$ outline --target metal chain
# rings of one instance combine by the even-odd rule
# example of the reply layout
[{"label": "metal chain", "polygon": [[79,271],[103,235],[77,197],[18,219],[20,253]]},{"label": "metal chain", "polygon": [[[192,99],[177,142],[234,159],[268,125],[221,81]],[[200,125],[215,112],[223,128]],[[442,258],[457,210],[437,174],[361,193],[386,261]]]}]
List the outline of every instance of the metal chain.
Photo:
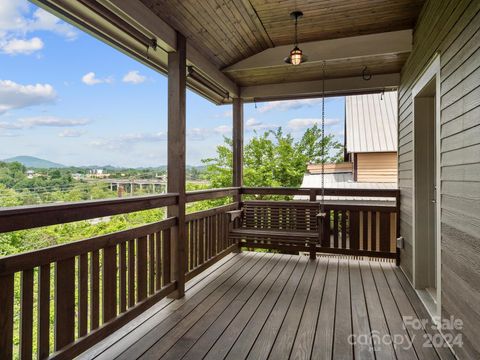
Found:
[{"label": "metal chain", "polygon": [[325,163],[325,72],[325,61],[323,61],[322,72],[322,118],[321,122],[322,140],[322,148],[321,171],[321,211],[323,214],[324,210],[325,185],[324,173],[325,169],[324,165]]}]

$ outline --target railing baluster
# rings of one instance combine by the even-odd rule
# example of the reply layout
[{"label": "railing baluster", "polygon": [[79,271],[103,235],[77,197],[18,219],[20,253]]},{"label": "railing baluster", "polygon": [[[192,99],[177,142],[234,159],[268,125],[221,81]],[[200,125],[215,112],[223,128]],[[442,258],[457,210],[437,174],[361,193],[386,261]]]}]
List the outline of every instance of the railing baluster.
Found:
[{"label": "railing baluster", "polygon": [[339,246],[339,212],[338,210],[334,210],[333,212],[334,220],[333,230],[334,240],[334,248],[338,248]]},{"label": "railing baluster", "polygon": [[99,292],[99,252],[94,250],[91,254],[90,263],[90,274],[91,278],[90,289],[90,329],[93,330],[99,328],[99,305],[100,301]]},{"label": "railing baluster", "polygon": [[199,265],[203,264],[204,262],[204,243],[205,239],[204,234],[204,219],[200,219],[199,222],[200,223],[199,230]]},{"label": "railing baluster", "polygon": [[368,211],[362,211],[362,232],[363,236],[362,243],[362,250],[367,250],[368,248]]},{"label": "railing baluster", "polygon": [[359,216],[359,212],[350,210],[349,213],[350,224],[349,229],[350,230],[349,237],[350,241],[349,246],[351,250],[358,250],[359,248]]},{"label": "railing baluster", "polygon": [[186,224],[187,228],[187,249],[186,253],[188,257],[187,268],[187,272],[193,269],[195,267],[194,266],[193,256],[194,244],[193,221],[191,221]]},{"label": "railing baluster", "polygon": [[119,279],[119,292],[120,300],[119,298],[120,309],[120,313],[126,312],[127,306],[127,242],[123,242],[120,244],[119,257],[119,272],[120,270]]},{"label": "railing baluster", "polygon": [[163,242],[163,247],[162,251],[163,255],[163,269],[162,273],[163,277],[163,287],[171,282],[171,233],[170,229],[167,229],[162,232]]},{"label": "railing baluster", "polygon": [[57,351],[74,341],[75,321],[75,258],[70,258],[56,262],[55,287],[55,350]]},{"label": "railing baluster", "polygon": [[157,291],[160,290],[161,286],[162,264],[162,260],[161,256],[162,252],[161,247],[162,245],[161,232],[156,232],[155,235],[155,255],[156,259],[155,262],[156,266],[155,279],[155,288]]},{"label": "railing baluster", "polygon": [[0,327],[2,334],[0,337],[0,359],[8,360],[13,358],[13,311],[14,289],[14,274],[0,275]]},{"label": "railing baluster", "polygon": [[329,247],[333,246],[331,244],[331,224],[330,211],[329,209],[325,209],[326,217],[325,215],[324,224],[324,232],[323,237],[324,235],[324,241],[322,242],[323,246]]},{"label": "railing baluster", "polygon": [[132,239],[128,241],[128,306],[132,308],[135,304],[135,248],[135,241],[136,240]]},{"label": "railing baluster", "polygon": [[148,252],[149,258],[148,265],[149,271],[148,269],[149,277],[149,295],[152,295],[155,291],[155,238],[155,234],[151,234],[149,235],[148,246]]},{"label": "railing baluster", "polygon": [[342,240],[341,248],[346,249],[347,247],[347,235],[346,237],[347,231],[347,212],[344,208],[341,212],[341,218],[342,216],[341,223],[341,228],[342,226],[341,233],[342,231],[341,242]]},{"label": "railing baluster", "polygon": [[88,253],[80,254],[79,261],[79,267],[78,278],[79,288],[78,301],[79,305],[78,320],[78,336],[81,337],[87,334],[88,330]]},{"label": "railing baluster", "polygon": [[376,223],[377,223],[376,219],[377,217],[377,213],[376,211],[372,211],[371,214],[371,247],[372,251],[379,251],[379,249],[377,246],[377,233],[376,229],[377,229]]},{"label": "railing baluster", "polygon": [[103,270],[102,283],[103,297],[102,295],[103,303],[103,323],[105,323],[117,316],[117,281],[116,246],[111,246],[103,249]]},{"label": "railing baluster", "polygon": [[21,277],[21,311],[20,334],[20,354],[22,359],[32,359],[33,315],[33,269],[23,270]]},{"label": "railing baluster", "polygon": [[146,298],[147,294],[147,236],[137,238],[137,252],[136,256],[137,262],[137,302],[139,302]]},{"label": "railing baluster", "polygon": [[48,357],[50,353],[50,272],[50,264],[40,266],[39,270],[38,297],[38,335],[37,339],[38,355],[38,359],[43,359]]},{"label": "railing baluster", "polygon": [[389,252],[390,250],[390,213],[386,212],[381,212],[380,215],[380,251],[385,252]]}]

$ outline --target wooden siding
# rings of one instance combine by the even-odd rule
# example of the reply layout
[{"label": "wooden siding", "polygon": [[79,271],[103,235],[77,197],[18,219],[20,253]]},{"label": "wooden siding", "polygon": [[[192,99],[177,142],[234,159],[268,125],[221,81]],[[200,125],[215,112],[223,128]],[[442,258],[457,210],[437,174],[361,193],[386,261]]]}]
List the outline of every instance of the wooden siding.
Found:
[{"label": "wooden siding", "polygon": [[442,316],[463,319],[463,347],[455,349],[460,358],[480,358],[480,344],[477,339],[480,332],[480,270],[479,264],[480,252],[480,112],[480,0],[430,0],[424,6],[414,33],[413,51],[402,71],[401,86],[399,92],[399,184],[401,191],[401,233],[405,240],[405,247],[402,251],[402,268],[411,281],[413,272],[412,215],[413,125],[412,86],[436,51],[440,51],[441,73],[441,187],[442,277]]},{"label": "wooden siding", "polygon": [[[333,173],[348,172],[352,172],[353,170],[353,164],[350,162],[344,162],[340,163],[336,163],[324,164],[324,173]],[[322,165],[320,164],[309,164],[307,167],[307,171],[311,174],[321,174],[322,170]]]},{"label": "wooden siding", "polygon": [[384,153],[360,153],[356,154],[356,182],[391,182],[395,183],[397,180],[397,152],[386,152]]}]

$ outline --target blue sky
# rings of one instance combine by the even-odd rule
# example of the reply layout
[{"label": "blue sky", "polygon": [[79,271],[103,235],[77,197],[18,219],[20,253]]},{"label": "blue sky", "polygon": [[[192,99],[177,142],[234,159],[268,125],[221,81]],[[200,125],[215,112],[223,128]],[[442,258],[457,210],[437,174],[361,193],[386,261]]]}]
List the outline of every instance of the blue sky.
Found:
[{"label": "blue sky", "polygon": [[[24,0],[0,0],[0,159],[21,155],[32,155],[68,165],[111,165],[133,167],[166,165],[167,78],[87,34],[83,33]],[[215,146],[223,142],[222,136],[231,136],[231,105],[217,106],[188,90],[187,99],[187,163],[193,165],[201,164],[201,159],[215,155]],[[245,104],[246,141],[255,133],[280,126],[298,138],[310,125],[319,122],[321,114],[321,99],[307,99],[306,100]],[[343,142],[344,98],[328,98],[326,104],[327,132],[335,134]]]}]

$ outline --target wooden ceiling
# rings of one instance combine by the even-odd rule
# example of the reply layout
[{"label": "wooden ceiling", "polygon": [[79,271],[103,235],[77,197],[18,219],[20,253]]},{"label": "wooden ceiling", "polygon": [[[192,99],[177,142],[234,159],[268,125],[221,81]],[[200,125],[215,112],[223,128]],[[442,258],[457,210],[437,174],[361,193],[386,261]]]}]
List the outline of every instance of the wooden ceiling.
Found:
[{"label": "wooden ceiling", "polygon": [[294,23],[288,15],[298,7],[305,15],[299,20],[298,31],[298,37],[300,42],[331,39],[413,28],[418,14],[424,2],[423,0],[309,0],[305,1],[287,0],[250,0],[259,18],[275,46],[292,44],[294,29]]},{"label": "wooden ceiling", "polygon": [[[173,28],[185,35],[198,51],[240,86],[245,86],[280,83],[295,81],[316,80],[321,78],[321,63],[317,61],[296,67],[281,62],[274,66],[235,70],[228,69],[230,66],[270,48],[292,44],[294,24],[289,14],[294,10],[301,10],[305,15],[299,22],[299,31],[298,36],[301,48],[302,43],[380,33],[384,33],[413,28],[425,0],[253,0],[139,0],[150,10]],[[360,75],[365,65],[374,74],[399,73],[409,53],[390,53],[377,56],[332,60],[327,62],[328,72],[327,77],[337,78]]]}]

